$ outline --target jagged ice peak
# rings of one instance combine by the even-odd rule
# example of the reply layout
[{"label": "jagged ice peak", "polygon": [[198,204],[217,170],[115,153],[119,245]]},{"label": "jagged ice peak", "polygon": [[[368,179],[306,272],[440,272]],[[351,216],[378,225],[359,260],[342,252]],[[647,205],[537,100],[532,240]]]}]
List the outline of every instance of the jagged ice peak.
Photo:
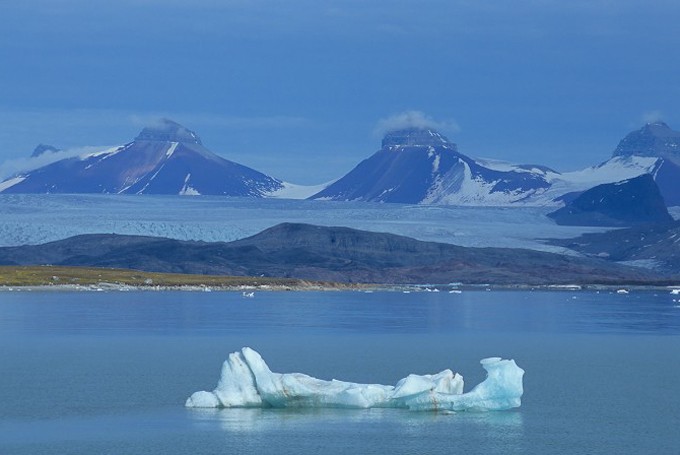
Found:
[{"label": "jagged ice peak", "polygon": [[201,141],[197,134],[176,122],[166,118],[162,118],[157,122],[144,128],[135,139],[137,141],[152,141],[175,142],[180,142],[197,144],[201,144]]}]

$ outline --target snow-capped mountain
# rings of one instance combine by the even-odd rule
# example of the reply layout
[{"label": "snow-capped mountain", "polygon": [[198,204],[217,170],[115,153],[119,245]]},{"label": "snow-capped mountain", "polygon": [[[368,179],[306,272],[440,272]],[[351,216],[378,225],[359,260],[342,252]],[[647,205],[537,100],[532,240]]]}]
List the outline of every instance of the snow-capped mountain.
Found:
[{"label": "snow-capped mountain", "polygon": [[610,159],[599,165],[572,172],[560,173],[544,166],[515,164],[497,161],[474,159],[460,153],[454,143],[435,131],[423,128],[409,128],[388,133],[383,140],[381,150],[362,162],[346,175],[315,195],[310,199],[353,200],[405,203],[467,205],[559,205],[574,199],[581,193],[598,185],[617,182],[649,173],[653,176],[668,206],[680,206],[680,133],[673,131],[664,122],[656,122],[629,134],[622,140]]},{"label": "snow-capped mountain", "polygon": [[0,184],[0,192],[9,193],[86,193],[216,195],[262,197],[283,188],[283,182],[247,167],[227,160],[213,153],[203,146],[200,139],[194,132],[171,120],[163,119],[156,125],[144,128],[132,143],[106,150],[63,159],[37,169],[16,175]]},{"label": "snow-capped mountain", "polygon": [[632,156],[632,155],[663,158],[680,165],[680,132],[674,131],[665,123],[661,121],[649,123],[640,129],[629,133],[625,138],[621,140],[614,152],[612,156]]},{"label": "snow-capped mountain", "polygon": [[672,130],[666,123],[659,121],[647,124],[639,130],[629,133],[618,145],[614,152],[614,158],[635,156],[656,158],[652,172],[655,180],[668,206],[680,206],[680,132]]},{"label": "snow-capped mountain", "polygon": [[414,127],[389,132],[384,137],[381,150],[362,162],[346,175],[315,195],[310,199],[375,201],[382,202],[435,204],[503,205],[524,200],[549,188],[551,176],[558,174],[547,167],[503,164],[490,165],[475,160],[458,152],[456,144],[449,141],[446,137],[431,129]]},{"label": "snow-capped mountain", "polygon": [[[298,199],[349,200],[421,204],[480,205],[493,206],[516,205],[559,205],[570,202],[581,193],[598,185],[626,180],[645,174],[652,174],[667,206],[680,206],[680,134],[661,122],[651,123],[629,134],[620,142],[611,159],[599,165],[578,171],[560,173],[544,166],[516,164],[472,158],[459,152],[455,144],[431,128],[410,127],[389,132],[384,137],[381,149],[335,182],[314,186],[296,185],[279,180],[220,157],[204,147],[195,133],[170,120],[162,120],[159,124],[146,128],[129,144],[60,160],[36,169],[18,174],[0,183],[0,193],[112,193],[249,196]],[[53,148],[39,147],[51,152]]]},{"label": "snow-capped mountain", "polygon": [[599,165],[579,171],[560,174],[551,183],[551,187],[543,196],[544,202],[554,199],[568,202],[582,192],[600,184],[611,183],[633,178],[645,174],[651,174],[655,181],[667,206],[680,206],[680,132],[675,131],[662,121],[647,124],[638,130],[631,132],[619,142],[610,159]]},{"label": "snow-capped mountain", "polygon": [[658,187],[653,178],[649,173],[634,178],[618,182],[598,185],[584,192],[560,209],[547,215],[552,218],[559,224],[563,225],[598,226],[625,226],[672,223],[673,219],[667,209]]}]

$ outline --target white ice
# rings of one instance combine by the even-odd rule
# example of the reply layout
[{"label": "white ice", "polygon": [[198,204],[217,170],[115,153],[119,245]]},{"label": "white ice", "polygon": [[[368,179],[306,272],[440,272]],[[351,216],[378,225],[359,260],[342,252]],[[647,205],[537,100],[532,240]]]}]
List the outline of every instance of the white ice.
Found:
[{"label": "white ice", "polygon": [[462,376],[448,369],[433,375],[410,375],[393,386],[374,384],[361,384],[334,380],[328,381],[315,378],[299,373],[272,373],[258,352],[245,346],[241,351],[232,353],[224,363],[217,388],[211,392],[203,391],[195,392],[186,402],[186,407],[205,408],[255,407],[295,408],[402,408],[417,411],[503,410],[520,407],[523,390],[523,370],[517,366],[513,360],[506,360],[496,357],[484,359],[480,362],[487,371],[487,378],[467,393],[463,393],[464,382]]},{"label": "white ice", "polygon": [[216,241],[231,241],[250,236],[281,222],[295,222],[348,227],[378,232],[386,232],[408,236],[421,240],[441,242],[473,247],[512,247],[564,252],[565,248],[548,244],[540,240],[547,238],[572,238],[586,232],[603,232],[606,228],[596,227],[560,226],[544,215],[553,209],[528,207],[455,207],[347,202],[299,201],[280,199],[255,199],[202,196],[193,198],[179,196],[125,195],[0,194],[0,247],[43,243],[76,235],[102,232],[130,235],[162,236],[181,240]]}]

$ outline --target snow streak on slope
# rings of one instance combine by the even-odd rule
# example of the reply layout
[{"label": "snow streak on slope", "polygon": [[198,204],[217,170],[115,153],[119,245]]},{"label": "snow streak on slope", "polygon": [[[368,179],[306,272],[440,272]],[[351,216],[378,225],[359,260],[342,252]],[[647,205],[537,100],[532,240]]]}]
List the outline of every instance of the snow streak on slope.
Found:
[{"label": "snow streak on slope", "polygon": [[[520,203],[526,203],[528,199],[537,194],[542,194],[546,190],[540,187],[531,189],[515,188],[498,191],[497,187],[503,179],[489,180],[478,175],[474,175],[468,162],[461,160],[461,165],[442,175],[437,176],[428,194],[420,203],[425,204],[465,205],[488,206],[504,206]],[[518,174],[522,172],[515,168],[503,170],[500,172],[513,172]],[[524,172],[528,175],[532,172]]]},{"label": "snow streak on slope", "polygon": [[299,185],[287,182],[282,182],[282,188],[266,194],[266,197],[285,199],[306,199],[315,194],[321,191],[334,182],[333,180],[329,182],[317,185]]},{"label": "snow streak on slope", "polygon": [[179,195],[184,196],[196,196],[200,195],[200,192],[199,192],[194,188],[190,185],[190,183],[191,173],[187,174],[184,180],[184,184],[182,188],[179,193]]},{"label": "snow streak on slope", "polygon": [[9,179],[3,182],[0,182],[0,192],[17,184],[23,181],[26,177],[22,176],[18,176]]}]

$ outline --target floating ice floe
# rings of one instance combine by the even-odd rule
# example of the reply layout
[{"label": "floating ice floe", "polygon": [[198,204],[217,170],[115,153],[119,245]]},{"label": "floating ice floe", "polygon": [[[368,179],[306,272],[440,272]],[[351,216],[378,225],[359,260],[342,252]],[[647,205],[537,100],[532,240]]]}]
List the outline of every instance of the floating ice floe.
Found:
[{"label": "floating ice floe", "polygon": [[224,363],[217,388],[211,392],[203,391],[195,392],[186,402],[187,407],[204,408],[257,407],[294,408],[402,408],[417,411],[503,410],[520,407],[523,390],[523,371],[514,361],[494,357],[481,360],[482,367],[487,370],[487,378],[467,393],[463,393],[464,382],[462,376],[447,369],[433,375],[410,375],[393,386],[374,384],[360,384],[335,380],[327,381],[299,373],[280,374],[271,372],[261,356],[252,349],[245,347],[240,351],[232,353]]}]

